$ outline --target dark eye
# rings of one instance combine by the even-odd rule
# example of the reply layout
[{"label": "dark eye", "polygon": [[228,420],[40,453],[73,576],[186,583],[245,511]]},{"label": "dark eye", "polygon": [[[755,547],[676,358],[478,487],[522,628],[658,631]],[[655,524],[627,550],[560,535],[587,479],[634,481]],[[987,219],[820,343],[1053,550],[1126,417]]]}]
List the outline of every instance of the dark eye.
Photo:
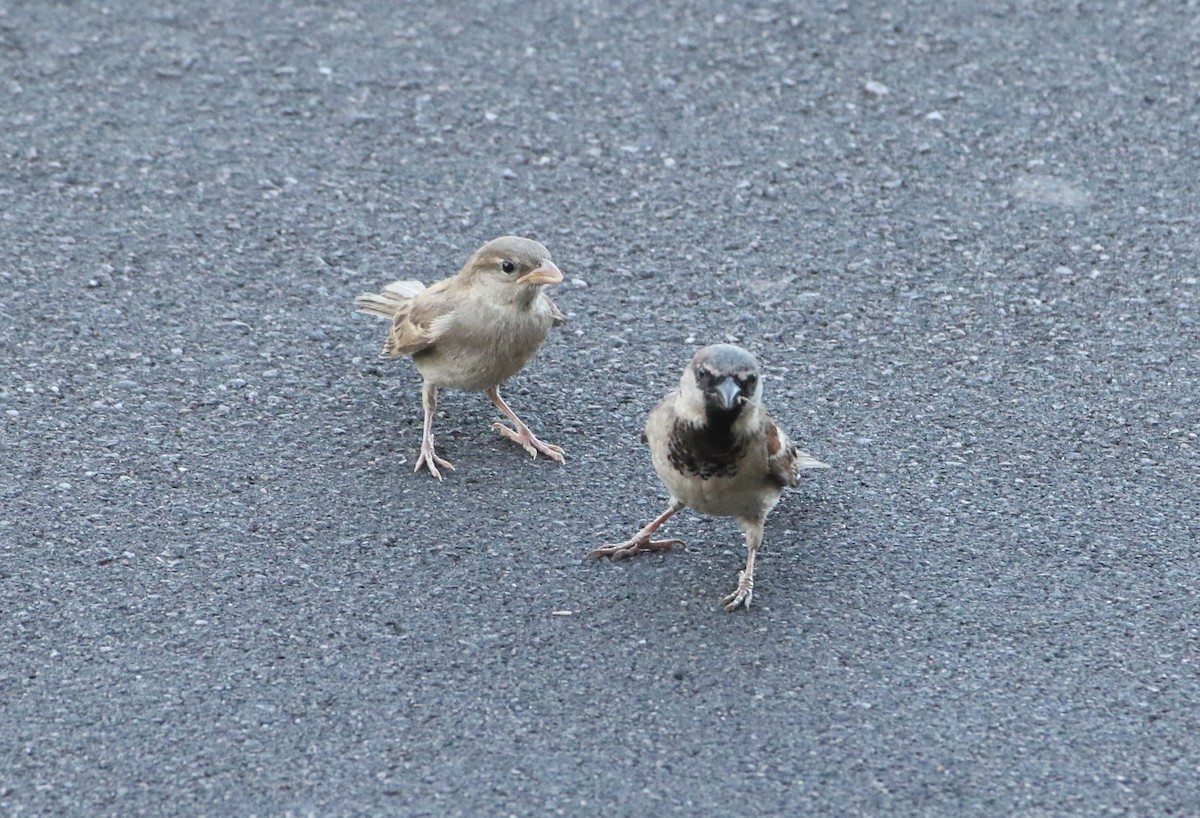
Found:
[{"label": "dark eye", "polygon": [[758,377],[756,374],[749,374],[744,378],[744,382],[746,386],[753,387],[757,383]]},{"label": "dark eye", "polygon": [[501,268],[504,273],[511,273],[515,271],[516,267],[514,263],[510,260],[506,259],[501,262]]}]

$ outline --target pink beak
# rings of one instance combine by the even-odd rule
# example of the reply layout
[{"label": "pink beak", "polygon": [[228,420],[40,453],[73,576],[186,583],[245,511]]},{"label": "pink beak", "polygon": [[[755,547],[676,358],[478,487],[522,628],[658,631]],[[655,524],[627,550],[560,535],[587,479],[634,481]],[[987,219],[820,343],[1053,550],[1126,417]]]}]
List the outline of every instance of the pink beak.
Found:
[{"label": "pink beak", "polygon": [[550,261],[546,261],[539,267],[517,279],[518,284],[546,285],[559,283],[563,281],[563,275],[554,263]]}]

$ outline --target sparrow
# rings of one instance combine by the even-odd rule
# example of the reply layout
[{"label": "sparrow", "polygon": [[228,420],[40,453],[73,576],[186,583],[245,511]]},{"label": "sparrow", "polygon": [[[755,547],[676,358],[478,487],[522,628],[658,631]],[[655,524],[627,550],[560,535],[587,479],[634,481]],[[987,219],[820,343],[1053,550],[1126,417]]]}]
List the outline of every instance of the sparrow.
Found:
[{"label": "sparrow", "polygon": [[539,452],[560,463],[564,462],[563,448],[540,441],[501,398],[498,387],[522,369],[544,341],[552,327],[565,323],[565,317],[544,291],[544,286],[560,283],[564,277],[543,245],[526,237],[506,236],[489,241],[473,253],[459,273],[427,287],[418,281],[406,280],[390,283],[379,293],[363,293],[353,301],[359,312],[385,317],[392,322],[380,356],[385,358],[410,357],[423,379],[422,398],[424,413],[423,439],[414,472],[425,466],[436,479],[443,479],[438,467],[453,470],[454,466],[435,452],[432,424],[439,387],[483,392],[513,425],[513,429],[499,422],[492,425],[506,437],[518,443],[535,459]]},{"label": "sparrow", "polygon": [[649,414],[642,439],[649,447],[655,471],[671,496],[666,510],[623,543],[605,545],[590,552],[588,557],[619,559],[644,551],[668,550],[682,540],[651,541],[651,535],[671,517],[686,506],[706,515],[733,517],[743,529],[748,553],[745,568],[739,574],[737,588],[721,600],[726,612],[750,607],[753,595],[755,558],[763,537],[765,521],[786,487],[797,486],[799,470],[829,467],[824,463],[797,449],[762,406],[762,380],[760,366],[752,353],[732,344],[714,344],[698,350],[683,373],[678,387],[667,395]]}]

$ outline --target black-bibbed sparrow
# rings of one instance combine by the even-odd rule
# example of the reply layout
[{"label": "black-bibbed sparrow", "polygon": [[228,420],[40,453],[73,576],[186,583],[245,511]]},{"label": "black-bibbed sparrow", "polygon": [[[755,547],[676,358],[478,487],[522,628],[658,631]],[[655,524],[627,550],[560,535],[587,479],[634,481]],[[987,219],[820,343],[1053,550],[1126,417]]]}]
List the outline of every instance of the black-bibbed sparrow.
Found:
[{"label": "black-bibbed sparrow", "polygon": [[756,554],[762,541],[766,517],[778,501],[785,487],[797,485],[799,470],[828,466],[796,448],[761,405],[762,381],[759,364],[751,353],[735,345],[718,344],[700,348],[684,371],[678,388],[667,395],[650,414],[642,438],[649,446],[655,470],[671,495],[667,509],[626,542],[604,546],[589,553],[590,557],[624,558],[642,551],[665,550],[683,542],[679,540],[652,541],[650,536],[673,515],[687,506],[706,515],[734,517],[744,530],[748,554],[745,569],[740,572],[736,589],[722,600],[726,612],[751,605]]}]

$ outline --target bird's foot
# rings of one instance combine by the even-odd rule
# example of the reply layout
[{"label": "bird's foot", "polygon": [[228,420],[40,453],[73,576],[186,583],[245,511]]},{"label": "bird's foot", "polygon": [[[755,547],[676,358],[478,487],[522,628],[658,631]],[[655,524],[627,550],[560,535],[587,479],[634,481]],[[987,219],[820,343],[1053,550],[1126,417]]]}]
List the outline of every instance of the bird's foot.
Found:
[{"label": "bird's foot", "polygon": [[539,452],[547,457],[560,463],[564,463],[565,459],[563,454],[564,450],[560,446],[542,443],[527,427],[520,431],[516,431],[500,422],[495,422],[492,427],[511,440],[521,445],[532,457],[536,458]]},{"label": "bird's foot", "polygon": [[684,541],[676,539],[659,541],[652,541],[647,537],[641,539],[635,538],[622,543],[605,545],[590,552],[588,558],[596,559],[605,557],[615,560],[627,558],[644,551],[662,551],[669,550],[676,545],[684,545]]},{"label": "bird's foot", "polygon": [[420,454],[414,469],[414,473],[422,468],[423,465],[426,466],[431,474],[440,481],[442,476],[438,469],[439,466],[454,472],[455,468],[452,463],[436,455],[432,442],[423,442],[420,450]]},{"label": "bird's foot", "polygon": [[745,571],[740,571],[737,590],[723,598],[724,611],[732,612],[741,607],[749,609],[752,601],[754,580],[752,575],[747,575]]}]

